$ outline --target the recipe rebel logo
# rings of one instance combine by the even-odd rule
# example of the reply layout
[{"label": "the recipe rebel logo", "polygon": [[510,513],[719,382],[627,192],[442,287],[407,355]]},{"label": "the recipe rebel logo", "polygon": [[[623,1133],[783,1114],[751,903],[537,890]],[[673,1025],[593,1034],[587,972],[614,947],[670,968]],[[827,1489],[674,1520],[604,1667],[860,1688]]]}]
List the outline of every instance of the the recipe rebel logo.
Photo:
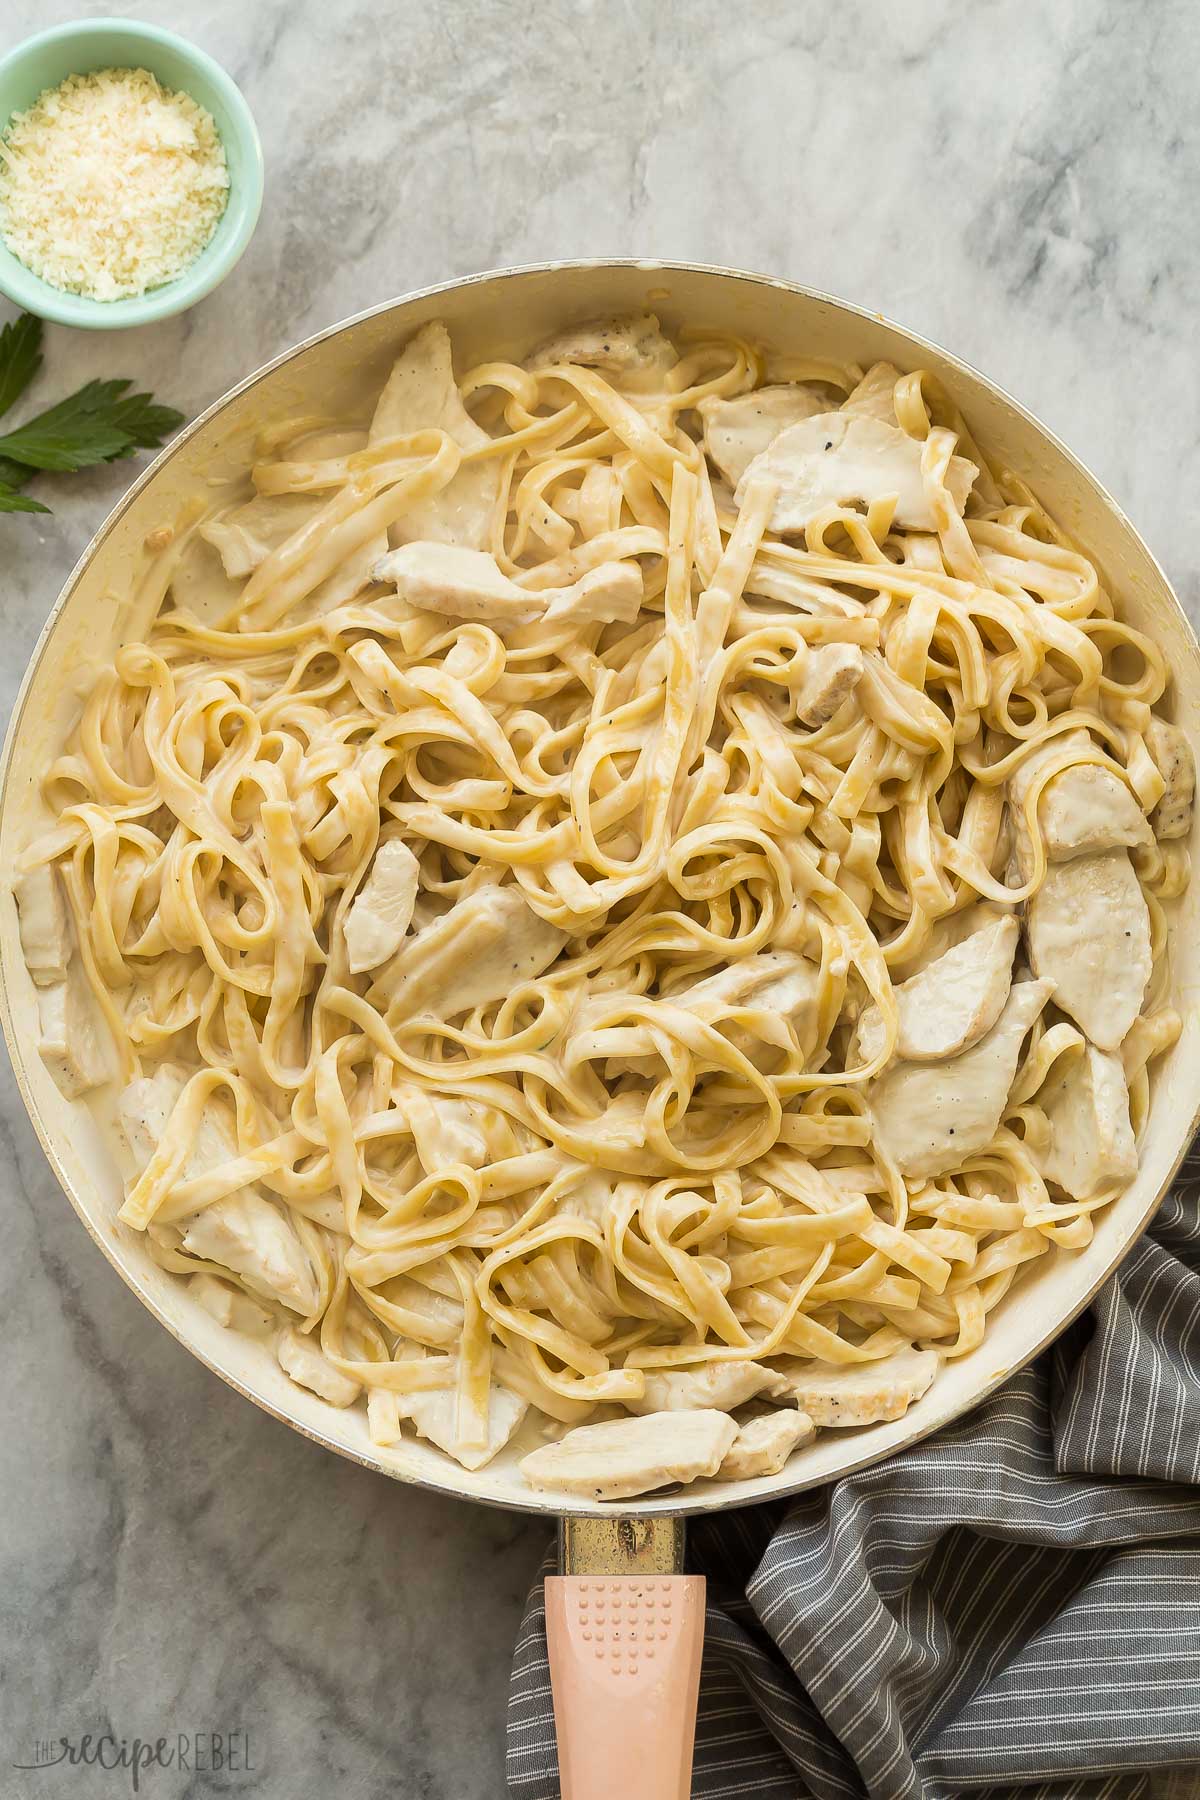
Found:
[{"label": "the recipe rebel logo", "polygon": [[259,1771],[250,1731],[203,1730],[160,1735],[152,1739],[118,1737],[110,1731],[87,1733],[74,1738],[64,1735],[36,1739],[30,1754],[12,1763],[14,1769],[36,1772],[67,1768],[80,1770],[96,1768],[109,1772],[124,1772],[135,1795],[151,1784],[145,1779],[160,1771],[180,1771],[187,1774],[209,1774],[221,1777],[223,1785]]}]

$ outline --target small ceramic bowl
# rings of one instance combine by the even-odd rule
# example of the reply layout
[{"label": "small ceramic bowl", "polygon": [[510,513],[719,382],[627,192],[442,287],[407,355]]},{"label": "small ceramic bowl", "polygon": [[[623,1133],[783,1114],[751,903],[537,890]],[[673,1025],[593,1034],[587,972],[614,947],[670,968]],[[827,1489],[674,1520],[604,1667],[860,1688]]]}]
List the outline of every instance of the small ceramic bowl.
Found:
[{"label": "small ceramic bowl", "polygon": [[71,76],[110,67],[146,68],[167,88],[183,91],[211,113],[226,153],[230,179],[229,202],[212,238],[198,258],[179,277],[138,297],[102,302],[64,291],[44,282],[0,244],[0,291],[26,310],[54,322],[89,329],[125,328],[150,323],[187,309],[212,291],[236,265],[252,237],[261,207],[263,188],[263,155],[256,125],[246,100],[228,74],[205,53],[167,30],[126,19],[97,19],[55,27],[24,41],[0,60],[0,134],[14,113],[29,107],[41,93]]}]

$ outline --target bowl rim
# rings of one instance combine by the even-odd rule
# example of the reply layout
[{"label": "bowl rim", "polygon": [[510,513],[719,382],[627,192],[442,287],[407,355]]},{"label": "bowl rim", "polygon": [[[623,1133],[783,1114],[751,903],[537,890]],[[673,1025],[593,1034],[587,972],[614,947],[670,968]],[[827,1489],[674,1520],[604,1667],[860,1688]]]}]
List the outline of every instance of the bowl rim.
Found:
[{"label": "bowl rim", "polygon": [[[54,287],[24,265],[0,241],[0,293],[20,307],[52,323],[96,331],[131,329],[184,312],[211,293],[232,271],[251,242],[261,213],[265,182],[264,154],[255,116],[240,87],[223,65],[198,45],[163,26],[115,15],[61,23],[26,37],[0,57],[0,82],[25,59],[47,47],[95,36],[138,41],[172,51],[218,91],[232,121],[231,133],[220,134],[224,145],[228,136],[236,137],[242,165],[209,245],[178,277],[144,294],[115,301],[101,301]],[[0,116],[1,132],[11,115]],[[135,66],[124,60],[113,66]],[[215,254],[203,261],[210,247]]]},{"label": "bowl rim", "polygon": [[[833,1473],[799,1477],[755,1496],[742,1492],[745,1482],[732,1482],[691,1497],[688,1490],[663,1496],[652,1493],[627,1502],[594,1505],[532,1489],[520,1497],[466,1490],[449,1457],[427,1474],[397,1467],[331,1437],[257,1392],[176,1325],[100,1230],[79,1199],[28,1080],[7,982],[0,978],[0,1025],[17,1090],[52,1172],[89,1235],[129,1289],[171,1336],[239,1395],[316,1444],[393,1481],[512,1512],[544,1516],[696,1515],[781,1500],[856,1474],[905,1451],[972,1412],[1045,1351],[1085,1309],[1135,1247],[1169,1189],[1200,1126],[1199,1099],[1163,1180],[1146,1201],[1125,1242],[1114,1252],[1086,1292],[1066,1311],[1057,1310],[1025,1355],[992,1374],[964,1399],[942,1403],[903,1442],[872,1447],[873,1429],[866,1428],[855,1452]],[[779,290],[897,332],[997,395],[1089,484],[1147,558],[1194,647],[1200,652],[1200,640],[1163,568],[1113,496],[1069,448],[1023,404],[965,360],[886,315],[820,290],[769,275],[715,264],[636,257],[556,259],[487,270],[411,290],[334,322],[280,353],[222,394],[164,448],[122,495],[83,550],[69,574],[30,653],[0,750],[0,813],[8,804],[12,761],[29,697],[56,624],[90,563],[130,507],[171,460],[232,401],[319,344],[366,321],[445,294],[503,280],[573,271],[632,269],[652,276],[660,272],[711,275]]]}]

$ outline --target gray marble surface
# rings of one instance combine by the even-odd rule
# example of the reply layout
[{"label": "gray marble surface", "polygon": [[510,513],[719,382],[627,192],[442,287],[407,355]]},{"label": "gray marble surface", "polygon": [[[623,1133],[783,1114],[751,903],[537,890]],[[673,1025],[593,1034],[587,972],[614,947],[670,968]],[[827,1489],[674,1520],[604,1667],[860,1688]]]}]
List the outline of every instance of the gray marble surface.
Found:
[{"label": "gray marble surface", "polygon": [[[186,318],[115,338],[51,330],[42,391],[58,395],[93,374],[131,374],[189,413],[298,336],[397,292],[486,266],[603,252],[698,259],[771,271],[845,295],[947,343],[1027,401],[1087,460],[1137,520],[1192,609],[1200,609],[1193,498],[1200,472],[1194,297],[1200,272],[1200,150],[1193,89],[1200,19],[1190,0],[1068,0],[1036,7],[1009,0],[846,0],[838,7],[759,0],[425,0],[131,0],[126,12],[188,33],[232,70],[258,113],[269,169],[264,219],[246,259],[224,288]],[[544,1529],[397,1488],[322,1453],[229,1392],[162,1332],[102,1262],[49,1176],[6,1072],[0,1085],[3,1233],[0,1410],[0,1793],[24,1800],[127,1794],[128,1778],[80,1768],[17,1772],[42,1737],[248,1730],[254,1774],[149,1774],[142,1790],[160,1800],[248,1791],[269,1800],[337,1794],[344,1800],[490,1800],[502,1792],[502,1721],[510,1643]],[[35,636],[67,569],[130,475],[128,465],[43,488],[53,519],[0,518],[0,698],[6,711]],[[103,0],[4,0],[0,52],[40,26],[113,9]]]}]

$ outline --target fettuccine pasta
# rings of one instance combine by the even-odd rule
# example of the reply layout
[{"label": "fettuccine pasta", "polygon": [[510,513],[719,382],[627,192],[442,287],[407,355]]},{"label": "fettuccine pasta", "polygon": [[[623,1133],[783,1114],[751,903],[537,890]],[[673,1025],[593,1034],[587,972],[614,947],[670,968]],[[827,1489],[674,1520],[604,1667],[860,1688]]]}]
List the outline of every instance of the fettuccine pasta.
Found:
[{"label": "fettuccine pasta", "polygon": [[70,1094],[116,1086],[128,1178],[121,1221],[225,1323],[268,1340],[291,1377],[337,1406],[363,1401],[378,1445],[417,1433],[474,1469],[515,1438],[532,1482],[611,1498],[694,1476],[773,1470],[811,1431],[896,1417],[928,1387],[941,1361],[967,1355],[1025,1264],[1088,1243],[1095,1216],[1134,1176],[1152,1058],[1172,1043],[1164,909],[1186,883],[1191,753],[1156,707],[1168,685],[1161,650],[1118,617],[1096,568],[1013,475],[991,467],[939,383],[921,372],[766,359],[754,344],[643,318],[578,327],[525,359],[453,372],[448,334],[429,325],[405,348],[369,422],[294,419],[266,432],[244,488],[164,534],[135,603],[145,629],[99,678],[44,786],[55,826],[31,846],[16,890],[50,1068]]}]

